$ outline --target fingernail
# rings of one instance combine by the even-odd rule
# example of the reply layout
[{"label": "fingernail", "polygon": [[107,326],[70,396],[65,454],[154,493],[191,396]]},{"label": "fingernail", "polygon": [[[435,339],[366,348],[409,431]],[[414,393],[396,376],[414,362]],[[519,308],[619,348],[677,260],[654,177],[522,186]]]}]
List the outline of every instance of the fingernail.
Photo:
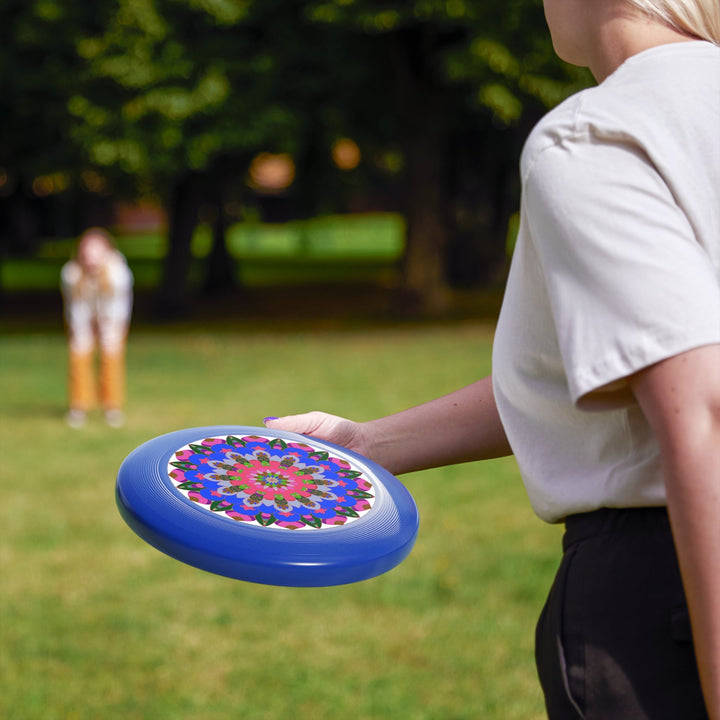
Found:
[{"label": "fingernail", "polygon": [[269,421],[276,420],[279,418],[274,416],[273,416],[269,416],[264,418],[263,423],[265,424]]}]

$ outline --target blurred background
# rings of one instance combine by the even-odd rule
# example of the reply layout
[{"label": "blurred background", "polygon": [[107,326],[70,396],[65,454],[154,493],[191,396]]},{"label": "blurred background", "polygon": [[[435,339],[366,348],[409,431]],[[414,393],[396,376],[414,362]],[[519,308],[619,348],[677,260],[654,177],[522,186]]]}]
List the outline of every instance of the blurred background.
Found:
[{"label": "blurred background", "polygon": [[[541,720],[544,714],[533,662],[533,629],[559,556],[559,531],[534,518],[512,458],[403,476],[419,506],[421,523],[417,545],[403,565],[379,578],[341,588],[292,590],[233,582],[177,563],[144,544],[123,524],[113,501],[116,470],[131,450],[155,436],[181,428],[225,424],[259,425],[263,417],[319,408],[361,420],[400,410],[488,374],[493,330],[517,225],[519,152],[530,128],[547,109],[590,82],[589,76],[554,59],[539,0],[3,0],[0,4],[0,665],[0,717],[12,720],[306,720]],[[59,278],[79,234],[92,225],[112,232],[135,277],[135,303],[127,350],[127,423],[111,429],[92,414],[80,431],[65,425],[67,361]]]},{"label": "blurred background", "polygon": [[519,205],[518,160],[523,140],[542,112],[589,82],[588,74],[558,61],[553,54],[539,0],[486,3],[457,0],[101,0],[91,3],[63,0],[4,0],[0,13],[0,281],[3,316],[29,306],[28,294],[56,289],[59,266],[70,255],[71,240],[91,224],[112,230],[135,275],[141,310],[165,320],[185,316],[207,298],[231,299],[254,289],[292,285],[348,287],[348,283],[375,286],[385,293],[385,307],[409,315],[443,315],[471,292],[501,286]]}]

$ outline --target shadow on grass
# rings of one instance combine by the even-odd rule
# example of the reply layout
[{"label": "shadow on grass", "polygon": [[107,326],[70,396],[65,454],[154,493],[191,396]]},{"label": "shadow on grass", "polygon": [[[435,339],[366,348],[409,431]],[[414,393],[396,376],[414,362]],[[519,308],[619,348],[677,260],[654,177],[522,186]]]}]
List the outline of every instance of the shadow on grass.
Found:
[{"label": "shadow on grass", "polygon": [[[424,324],[450,324],[474,321],[495,323],[502,298],[502,288],[452,292],[447,309],[441,314],[427,316],[418,312],[392,289],[369,283],[345,284],[290,285],[244,289],[214,297],[198,296],[185,312],[172,317],[158,315],[155,294],[147,289],[135,293],[132,327],[134,332],[144,330],[181,332],[187,330],[206,330],[210,332],[279,332],[349,330]],[[33,334],[63,332],[62,300],[59,290],[40,291],[6,292],[0,298],[0,334]]]}]

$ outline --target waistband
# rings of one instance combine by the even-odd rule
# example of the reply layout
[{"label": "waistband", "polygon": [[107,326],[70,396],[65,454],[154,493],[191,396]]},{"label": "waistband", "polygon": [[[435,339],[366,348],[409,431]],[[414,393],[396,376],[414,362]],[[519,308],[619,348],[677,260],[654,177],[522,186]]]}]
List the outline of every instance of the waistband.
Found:
[{"label": "waistband", "polygon": [[604,508],[591,512],[572,515],[565,519],[565,532],[563,538],[563,549],[566,550],[574,544],[583,540],[601,535],[641,532],[671,531],[669,519],[666,507],[647,507],[643,508],[624,508],[620,509]]}]

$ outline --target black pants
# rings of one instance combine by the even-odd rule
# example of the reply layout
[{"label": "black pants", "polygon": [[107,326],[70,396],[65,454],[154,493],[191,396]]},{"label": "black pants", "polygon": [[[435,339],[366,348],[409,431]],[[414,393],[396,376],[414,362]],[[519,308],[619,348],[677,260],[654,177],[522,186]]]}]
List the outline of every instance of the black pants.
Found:
[{"label": "black pants", "polygon": [[690,624],[668,517],[664,508],[602,510],[568,518],[563,543],[563,559],[538,623],[536,635],[536,661],[550,720],[707,720],[692,643]]}]

